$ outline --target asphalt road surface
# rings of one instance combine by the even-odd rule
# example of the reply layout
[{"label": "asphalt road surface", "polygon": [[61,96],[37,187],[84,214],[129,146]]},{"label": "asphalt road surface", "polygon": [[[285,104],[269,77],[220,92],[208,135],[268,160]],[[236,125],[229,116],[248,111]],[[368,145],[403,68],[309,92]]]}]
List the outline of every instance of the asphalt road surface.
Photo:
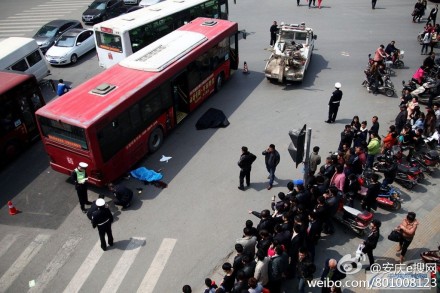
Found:
[{"label": "asphalt road surface", "polygon": [[[132,178],[122,182],[137,192],[132,205],[126,212],[113,207],[112,197],[107,191],[93,188],[88,192],[91,201],[104,192],[115,216],[113,227],[115,246],[104,254],[100,251],[98,234],[79,208],[75,190],[64,175],[56,173],[48,167],[48,159],[39,140],[19,158],[0,173],[0,292],[157,292],[162,293],[179,292],[184,284],[189,284],[200,293],[205,277],[215,276],[218,283],[221,279],[215,273],[224,260],[229,257],[247,219],[258,220],[246,212],[250,209],[259,211],[270,206],[271,196],[285,190],[288,181],[302,177],[301,168],[296,169],[287,151],[289,130],[307,125],[312,131],[312,146],[320,145],[322,158],[338,147],[341,130],[356,115],[370,123],[372,115],[379,116],[380,134],[384,135],[397,114],[399,98],[370,94],[361,86],[368,57],[379,45],[395,40],[397,47],[405,50],[405,67],[391,77],[398,93],[401,89],[401,80],[408,80],[423,60],[416,37],[423,25],[411,23],[412,0],[379,0],[375,10],[371,10],[370,1],[323,0],[323,9],[308,9],[304,0],[298,8],[293,0],[254,1],[238,0],[237,4],[230,3],[230,20],[239,22],[239,27],[247,32],[247,39],[240,41],[240,63],[247,62],[251,74],[245,75],[238,71],[222,90],[207,101],[166,138],[164,145],[158,152],[145,158],[139,165],[152,169],[163,169],[164,179],[170,186],[164,190],[146,186]],[[381,242],[375,252],[379,263],[396,262],[393,244],[385,238],[409,211],[415,211],[421,223],[420,230],[408,253],[408,261],[417,262],[419,250],[435,248],[440,240],[438,230],[438,184],[440,173],[436,173],[412,191],[403,191],[404,207],[396,213],[378,209],[375,217],[383,221]],[[268,82],[263,75],[265,61],[269,56],[269,28],[273,21],[291,23],[305,22],[317,34],[314,55],[303,83],[283,85]],[[53,19],[61,17],[79,19],[89,1],[26,1],[0,2],[0,37],[19,35],[31,37],[40,26]],[[320,271],[326,257],[340,258],[348,253],[353,253],[362,239],[336,225],[337,233],[320,240],[315,261]],[[75,86],[101,71],[93,51],[74,65],[52,69],[53,79],[63,78]],[[244,192],[237,189],[239,169],[236,164],[243,144],[258,156],[251,174],[252,187]],[[267,177],[261,152],[271,143],[275,144],[281,155],[281,162],[277,170],[277,183],[271,191],[266,191]],[[227,128],[198,131],[194,127],[198,118],[210,107],[221,109],[232,123]],[[335,82],[341,82],[344,94],[336,123],[327,125],[327,104]],[[22,213],[9,217],[7,200],[11,200]],[[159,163],[161,155],[173,156],[168,163]],[[45,93],[48,101],[56,97],[46,88]],[[350,288],[346,292],[361,292],[362,288]],[[362,279],[365,275],[359,274],[347,279]]]}]

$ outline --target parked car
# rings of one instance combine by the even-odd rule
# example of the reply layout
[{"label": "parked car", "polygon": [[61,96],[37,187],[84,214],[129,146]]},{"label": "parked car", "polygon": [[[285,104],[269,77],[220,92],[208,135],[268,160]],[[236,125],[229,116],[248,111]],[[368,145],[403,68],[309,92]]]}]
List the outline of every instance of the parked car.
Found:
[{"label": "parked car", "polygon": [[81,22],[74,20],[69,20],[57,19],[59,20],[54,20],[48,23],[41,27],[33,37],[36,41],[40,48],[40,49],[44,55],[48,49],[52,46],[57,38],[63,33],[68,30],[72,28],[82,28]]},{"label": "parked car", "polygon": [[92,25],[106,20],[117,16],[125,12],[124,8],[124,4],[123,0],[95,0],[82,15],[82,19],[85,24],[90,24]]},{"label": "parked car", "polygon": [[139,4],[139,6],[143,7],[147,7],[161,2],[165,0],[141,0]]},{"label": "parked car", "polygon": [[94,39],[93,30],[79,29],[72,29],[67,31],[59,37],[51,48],[47,52],[45,57],[48,62],[52,65],[63,65],[71,63],[76,63],[79,57],[85,54],[91,50],[95,48],[95,44]]}]

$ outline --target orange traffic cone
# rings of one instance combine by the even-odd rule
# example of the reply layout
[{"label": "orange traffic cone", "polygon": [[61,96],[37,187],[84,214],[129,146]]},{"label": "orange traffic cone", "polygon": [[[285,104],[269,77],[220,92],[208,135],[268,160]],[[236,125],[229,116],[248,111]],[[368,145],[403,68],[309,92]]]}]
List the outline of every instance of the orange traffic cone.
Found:
[{"label": "orange traffic cone", "polygon": [[244,75],[245,74],[249,74],[248,65],[247,67],[247,63],[245,60],[243,70]]},{"label": "orange traffic cone", "polygon": [[15,215],[20,212],[19,211],[19,210],[16,209],[13,204],[12,201],[8,201],[9,213],[11,215]]}]

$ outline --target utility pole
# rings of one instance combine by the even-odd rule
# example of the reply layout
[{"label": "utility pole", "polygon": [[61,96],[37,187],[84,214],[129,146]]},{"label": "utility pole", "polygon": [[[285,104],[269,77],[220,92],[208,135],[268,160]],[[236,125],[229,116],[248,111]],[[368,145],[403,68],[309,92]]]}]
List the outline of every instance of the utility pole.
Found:
[{"label": "utility pole", "polygon": [[307,140],[305,153],[304,170],[304,183],[305,185],[307,181],[308,183],[310,168],[310,153],[311,137],[312,129],[310,128],[307,129],[306,142]]}]

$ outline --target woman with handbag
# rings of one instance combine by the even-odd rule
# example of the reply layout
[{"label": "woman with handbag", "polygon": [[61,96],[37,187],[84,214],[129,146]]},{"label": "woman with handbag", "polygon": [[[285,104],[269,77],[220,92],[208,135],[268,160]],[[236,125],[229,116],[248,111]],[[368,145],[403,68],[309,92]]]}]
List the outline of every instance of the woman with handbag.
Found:
[{"label": "woman with handbag", "polygon": [[400,252],[400,263],[403,263],[406,252],[415,235],[416,230],[419,223],[416,218],[416,214],[413,212],[409,212],[406,217],[402,222],[397,228],[397,230],[400,230],[402,234],[402,238],[400,242],[399,243],[399,247],[397,251]]},{"label": "woman with handbag", "polygon": [[364,249],[363,247],[362,252],[368,256],[369,261],[370,265],[365,269],[369,270],[371,266],[372,265],[373,265],[375,261],[374,260],[373,251],[376,247],[380,236],[379,231],[380,233],[379,229],[381,225],[381,221],[375,219],[371,222],[370,227],[370,231],[371,231],[367,238],[363,243],[364,245]]}]

